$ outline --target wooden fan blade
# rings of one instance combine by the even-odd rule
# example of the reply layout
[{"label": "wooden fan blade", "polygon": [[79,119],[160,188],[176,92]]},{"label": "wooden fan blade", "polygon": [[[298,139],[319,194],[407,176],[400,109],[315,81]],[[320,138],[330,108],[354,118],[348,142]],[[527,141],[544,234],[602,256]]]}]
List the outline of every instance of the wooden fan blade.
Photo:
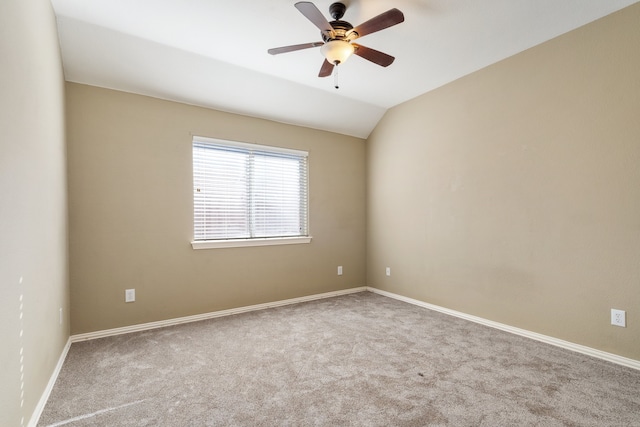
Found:
[{"label": "wooden fan blade", "polygon": [[305,49],[310,48],[322,46],[325,43],[321,42],[312,42],[314,43],[309,43],[294,45],[286,46],[275,48],[269,49],[268,52],[269,54],[274,55]]},{"label": "wooden fan blade", "polygon": [[404,14],[399,10],[395,8],[387,11],[357,26],[353,31],[357,33],[359,37],[367,35],[395,25],[404,22]]},{"label": "wooden fan blade", "polygon": [[358,44],[352,43],[355,49],[354,53],[359,56],[376,64],[381,66],[386,67],[390,65],[394,62],[395,58],[385,53]]},{"label": "wooden fan blade", "polygon": [[318,77],[327,77],[331,75],[333,71],[334,65],[329,62],[325,59],[321,67]]},{"label": "wooden fan blade", "polygon": [[324,32],[328,32],[333,33],[333,28],[324,16],[314,4],[310,2],[298,2],[294,5],[301,13],[317,27]]}]

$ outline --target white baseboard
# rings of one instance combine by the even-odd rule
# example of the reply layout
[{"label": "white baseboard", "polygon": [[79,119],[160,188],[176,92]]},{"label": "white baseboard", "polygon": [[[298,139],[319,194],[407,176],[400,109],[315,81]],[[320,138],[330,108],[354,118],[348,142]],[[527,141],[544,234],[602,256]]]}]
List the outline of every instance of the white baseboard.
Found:
[{"label": "white baseboard", "polygon": [[43,393],[36,406],[28,423],[28,427],[36,427],[42,413],[48,400],[66,358],[71,345],[71,339],[68,339],[62,351],[55,368]]},{"label": "white baseboard", "polygon": [[371,287],[367,287],[368,291],[425,308],[494,328],[538,341],[573,351],[637,370],[640,370],[640,361],[628,358],[570,342],[511,326],[479,317],[460,312],[396,294]]},{"label": "white baseboard", "polygon": [[367,287],[359,287],[343,290],[335,291],[290,299],[260,304],[230,309],[183,317],[129,326],[74,335],[70,337],[71,342],[77,342],[129,333],[148,330],[170,326],[237,314],[260,310],[304,302],[367,291]]}]

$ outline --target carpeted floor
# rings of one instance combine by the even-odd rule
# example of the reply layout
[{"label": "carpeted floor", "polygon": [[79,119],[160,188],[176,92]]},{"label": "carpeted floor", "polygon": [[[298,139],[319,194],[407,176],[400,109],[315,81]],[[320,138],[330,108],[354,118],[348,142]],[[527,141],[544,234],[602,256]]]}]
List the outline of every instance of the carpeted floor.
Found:
[{"label": "carpeted floor", "polygon": [[371,293],[362,293],[73,344],[40,420],[41,426],[425,426],[640,426],[640,371],[626,368]]}]

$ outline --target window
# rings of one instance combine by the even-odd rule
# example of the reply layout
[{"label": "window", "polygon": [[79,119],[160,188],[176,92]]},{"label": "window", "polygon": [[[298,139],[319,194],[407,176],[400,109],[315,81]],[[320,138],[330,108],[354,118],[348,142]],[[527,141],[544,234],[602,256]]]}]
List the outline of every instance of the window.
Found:
[{"label": "window", "polygon": [[220,247],[299,243],[308,243],[310,239],[308,232],[308,152],[199,137],[193,137],[194,225],[194,249]]}]

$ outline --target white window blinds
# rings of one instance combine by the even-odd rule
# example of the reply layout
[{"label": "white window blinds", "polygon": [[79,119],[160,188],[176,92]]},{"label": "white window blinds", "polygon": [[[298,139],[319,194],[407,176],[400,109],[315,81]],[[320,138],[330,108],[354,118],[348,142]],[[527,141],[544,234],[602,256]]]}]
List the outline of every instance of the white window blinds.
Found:
[{"label": "white window blinds", "polygon": [[194,241],[308,236],[308,179],[307,152],[249,144],[193,137],[194,220]]}]

